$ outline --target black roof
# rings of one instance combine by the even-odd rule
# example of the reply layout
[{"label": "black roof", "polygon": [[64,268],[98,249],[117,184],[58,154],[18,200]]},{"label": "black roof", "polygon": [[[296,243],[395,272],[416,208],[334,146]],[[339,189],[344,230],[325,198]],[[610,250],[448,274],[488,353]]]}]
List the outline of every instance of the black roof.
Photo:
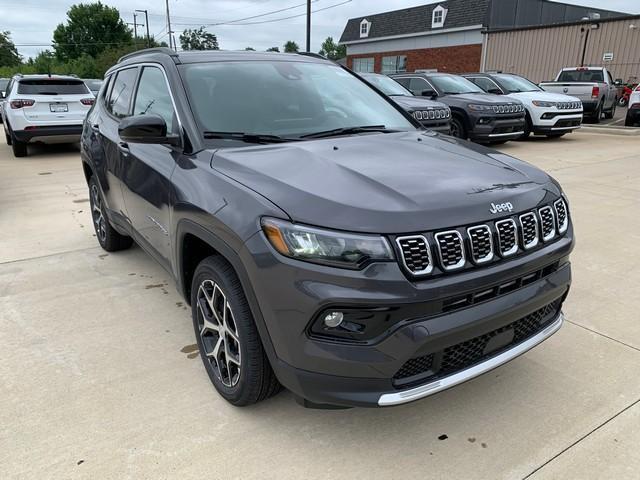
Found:
[{"label": "black roof", "polygon": [[[353,18],[348,21],[339,42],[346,43],[361,40],[366,41],[384,37],[409,35],[424,32],[480,25],[491,30],[510,28],[520,28],[544,25],[554,25],[578,21],[582,18],[598,14],[602,20],[630,15],[625,13],[546,0],[445,0],[426,5]],[[444,26],[432,30],[432,11],[440,5],[448,9]],[[360,23],[365,19],[371,23],[368,37],[360,38]]]}]

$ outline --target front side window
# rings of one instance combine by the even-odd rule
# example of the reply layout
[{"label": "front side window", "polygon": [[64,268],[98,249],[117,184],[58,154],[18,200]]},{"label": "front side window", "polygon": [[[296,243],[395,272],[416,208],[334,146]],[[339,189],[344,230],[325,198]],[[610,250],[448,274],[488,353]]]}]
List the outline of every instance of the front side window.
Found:
[{"label": "front side window", "polygon": [[440,92],[445,95],[472,93],[483,93],[483,90],[473,83],[465,78],[455,75],[438,75],[436,76],[430,77],[430,80]]},{"label": "front side window", "polygon": [[120,119],[130,115],[130,105],[136,78],[137,76],[138,68],[134,67],[117,72],[110,88],[110,93],[107,102],[107,110]]},{"label": "front side window", "polygon": [[365,83],[342,68],[334,65],[323,63],[271,61],[199,63],[179,66],[197,122],[203,132],[236,132],[294,137],[330,130],[374,125],[396,130],[415,130],[414,126],[383,97]]},{"label": "front side window", "polygon": [[157,114],[165,120],[167,127],[167,132],[172,133],[176,133],[177,125],[177,120],[173,106],[170,93],[168,89],[164,74],[158,67],[144,67],[139,82],[134,104],[133,115]]},{"label": "front side window", "polygon": [[367,72],[371,73],[375,71],[374,70],[375,59],[373,57],[369,58],[357,58],[353,59],[353,70],[357,72]]},{"label": "front side window", "polygon": [[432,86],[424,79],[415,77],[410,79],[409,88],[413,94],[418,96],[422,96],[423,92],[427,90],[433,90]]},{"label": "front side window", "polygon": [[406,72],[406,68],[407,58],[404,54],[400,56],[387,56],[382,58],[382,73],[384,74],[401,73]]},{"label": "front side window", "polygon": [[484,77],[471,77],[467,79],[469,80],[486,92],[493,93],[502,93],[501,89],[491,79]]}]

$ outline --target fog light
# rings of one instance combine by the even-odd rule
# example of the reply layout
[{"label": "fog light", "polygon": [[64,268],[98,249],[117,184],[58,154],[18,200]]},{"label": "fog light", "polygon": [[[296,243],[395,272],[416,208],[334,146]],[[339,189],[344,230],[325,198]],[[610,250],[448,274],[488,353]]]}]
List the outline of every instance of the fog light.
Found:
[{"label": "fog light", "polygon": [[330,328],[334,328],[338,327],[342,323],[345,315],[341,312],[334,311],[329,313],[325,315],[323,321],[326,326]]}]

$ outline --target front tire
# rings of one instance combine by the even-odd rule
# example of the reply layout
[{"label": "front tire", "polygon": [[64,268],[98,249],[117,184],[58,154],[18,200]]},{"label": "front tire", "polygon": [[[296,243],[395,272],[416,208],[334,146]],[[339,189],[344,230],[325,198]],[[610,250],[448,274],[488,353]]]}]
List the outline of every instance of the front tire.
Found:
[{"label": "front tire", "polygon": [[616,100],[612,105],[611,109],[607,112],[605,112],[604,116],[606,119],[610,119],[614,118],[618,101]]},{"label": "front tire", "polygon": [[230,403],[236,406],[245,406],[257,403],[277,393],[280,387],[265,352],[242,287],[232,267],[221,256],[211,256],[204,259],[197,267],[192,281],[191,300],[193,325],[201,357],[208,375],[218,393]]},{"label": "front tire", "polygon": [[462,139],[467,139],[468,135],[464,123],[462,119],[456,116],[453,116],[451,122],[451,136]]},{"label": "front tire", "polygon": [[594,113],[593,114],[592,119],[594,123],[599,124],[601,120],[603,109],[603,105],[604,101],[601,101],[598,105]]},{"label": "front tire", "polygon": [[118,233],[111,225],[108,219],[101,191],[95,176],[91,176],[89,182],[89,186],[91,213],[95,231],[100,245],[105,251],[112,252],[129,248],[133,242],[131,237]]}]

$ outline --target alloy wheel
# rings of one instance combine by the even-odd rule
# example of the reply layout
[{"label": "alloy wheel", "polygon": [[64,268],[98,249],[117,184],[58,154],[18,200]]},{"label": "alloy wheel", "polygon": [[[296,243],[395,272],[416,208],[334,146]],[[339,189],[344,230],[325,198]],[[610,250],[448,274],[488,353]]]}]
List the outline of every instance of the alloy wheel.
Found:
[{"label": "alloy wheel", "polygon": [[101,197],[97,185],[93,184],[91,187],[91,193],[92,215],[95,226],[96,232],[102,244],[105,242],[107,233],[106,228],[106,220],[103,211]]},{"label": "alloy wheel", "polygon": [[197,295],[197,314],[198,330],[203,348],[204,356],[223,385],[230,388],[236,386],[240,378],[241,364],[240,339],[231,306],[228,301],[226,296],[218,284],[211,280],[205,280],[200,284]]}]

